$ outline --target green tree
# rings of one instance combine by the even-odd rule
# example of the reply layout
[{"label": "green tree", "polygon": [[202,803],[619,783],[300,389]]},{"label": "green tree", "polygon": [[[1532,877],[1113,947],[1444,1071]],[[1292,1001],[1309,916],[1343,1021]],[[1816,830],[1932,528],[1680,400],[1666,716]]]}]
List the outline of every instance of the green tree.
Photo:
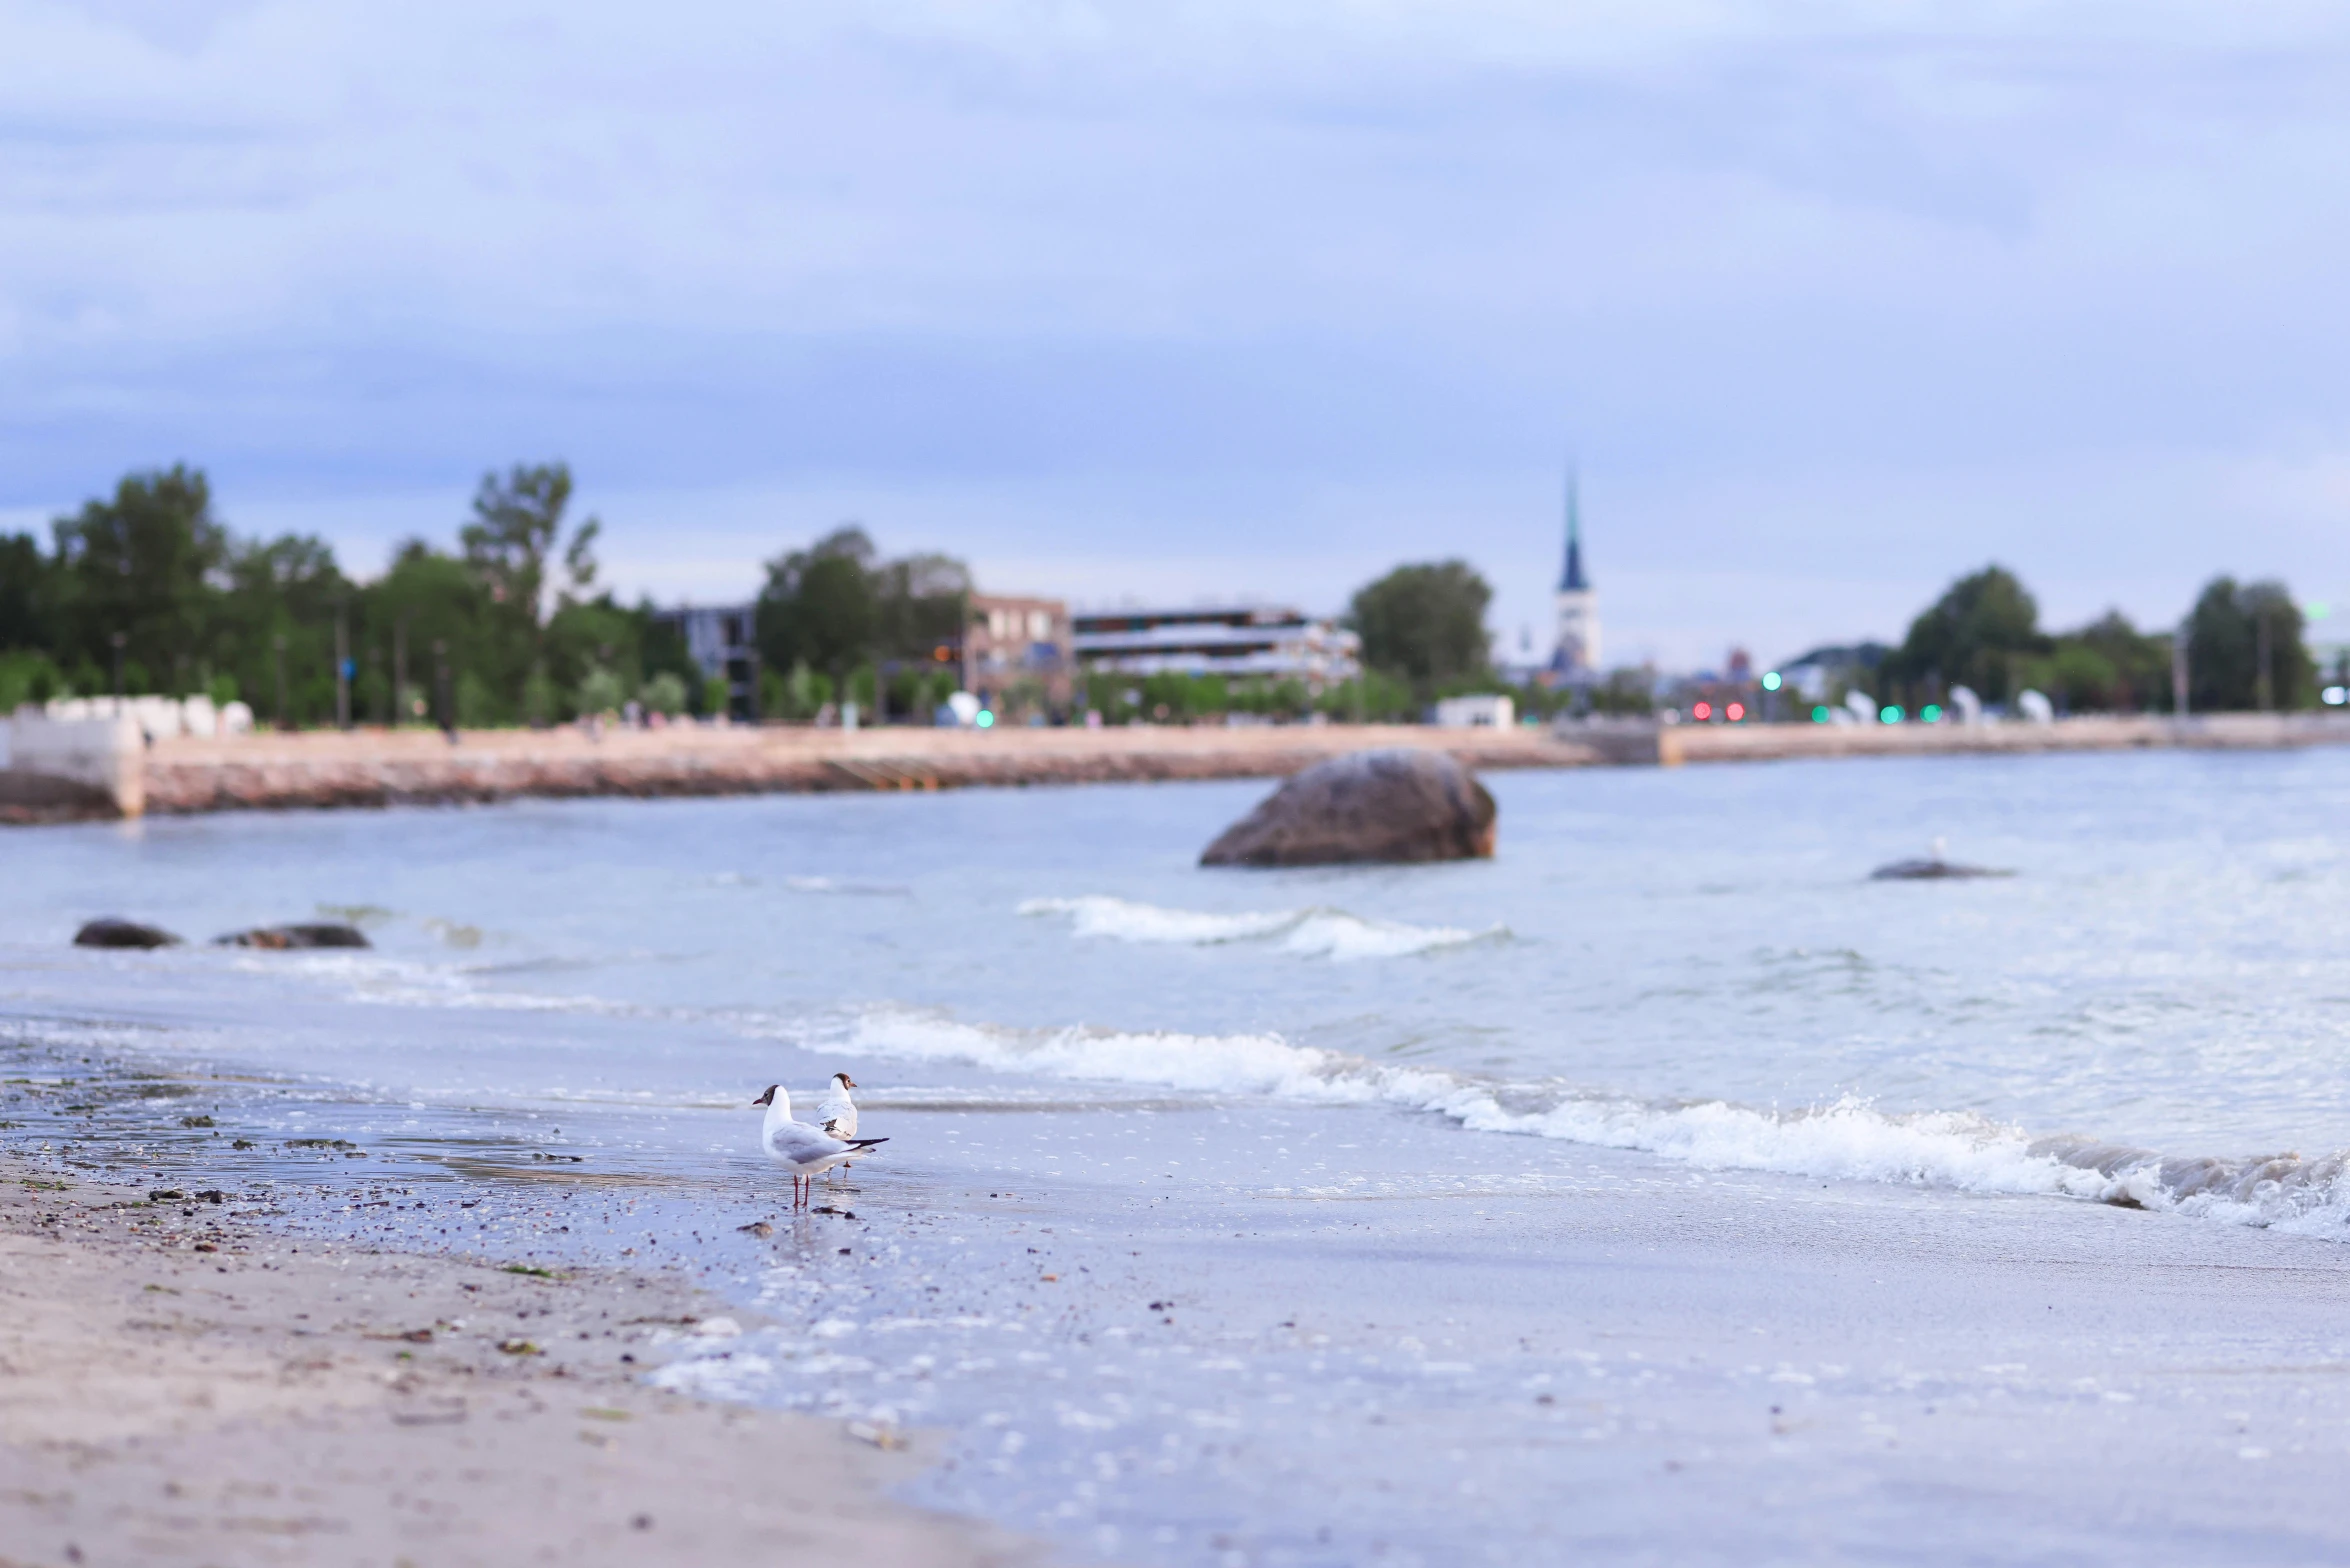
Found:
[{"label": "green tree", "polygon": [[619,676],[612,671],[599,666],[589,670],[576,689],[575,702],[580,715],[592,715],[617,711],[628,699],[626,687]]},{"label": "green tree", "polygon": [[559,462],[535,465],[515,464],[505,475],[485,474],[472,503],[473,518],[460,529],[460,545],[466,566],[486,592],[491,606],[487,619],[497,641],[492,659],[476,659],[474,670],[494,692],[516,693],[542,660],[550,560],[559,552],[564,574],[558,602],[565,605],[585,595],[597,575],[593,549],[602,523],[591,516],[564,537],[564,516],[573,493],[573,479],[566,464]]},{"label": "green tree", "polygon": [[2008,701],[2021,686],[2017,677],[2019,660],[2046,652],[2049,643],[2038,631],[2036,601],[2012,572],[1995,564],[1953,582],[1939,600],[1912,622],[1903,645],[1885,658],[1882,670],[1890,691],[1898,689],[1911,705],[1944,696],[1952,685],[1967,684],[1992,703]]},{"label": "green tree", "polygon": [[2079,630],[2056,637],[2052,655],[2033,676],[2068,711],[2121,711],[2166,709],[2170,702],[2170,639],[2139,632],[2119,610],[2113,610]]},{"label": "green tree", "polygon": [[465,561],[487,587],[494,602],[513,607],[537,623],[547,583],[547,560],[559,543],[564,543],[565,593],[576,596],[592,585],[597,569],[592,547],[602,528],[599,519],[588,517],[562,542],[563,518],[573,491],[573,479],[566,463],[515,465],[502,478],[494,472],[484,476],[473,500],[473,519],[460,529],[460,543]]},{"label": "green tree", "polygon": [[[972,584],[968,567],[950,556],[926,552],[884,561],[863,528],[847,524],[806,547],[779,556],[767,563],[767,580],[756,606],[755,635],[764,666],[780,672],[802,665],[829,678],[839,691],[858,667],[873,663],[886,672],[900,666],[934,661],[935,650],[960,642]],[[788,705],[796,712],[801,703],[795,696]]]},{"label": "green tree", "polygon": [[[465,562],[416,538],[399,545],[385,574],[362,594],[365,642],[372,660],[379,656],[388,681],[401,680],[399,723],[415,722],[421,717],[412,705],[421,699],[433,720],[439,720],[436,668],[444,657],[455,677],[473,672],[486,693],[489,685],[476,672],[500,664],[502,642],[491,620],[492,603],[487,589]],[[400,652],[405,651],[405,672],[395,669]],[[475,711],[496,707],[477,697]],[[446,651],[436,655],[436,643]]]},{"label": "green tree", "polygon": [[0,650],[47,649],[53,646],[56,629],[52,613],[54,589],[50,561],[32,534],[0,535]]},{"label": "green tree", "polygon": [[653,674],[639,690],[638,700],[647,711],[674,717],[685,711],[688,703],[688,686],[684,679],[675,672],[664,670]]},{"label": "green tree", "polygon": [[2214,579],[2203,589],[2189,618],[2190,707],[2195,711],[2302,708],[2315,701],[2316,670],[2303,642],[2303,615],[2282,581],[2270,580],[2241,585],[2224,575]]},{"label": "green tree", "polygon": [[56,520],[55,603],[60,623],[55,629],[62,660],[108,669],[114,656],[113,636],[122,635],[125,666],[150,674],[186,668],[199,651],[216,574],[229,554],[227,534],[212,515],[208,483],[202,471],[176,466],[126,475],[110,500],[89,500],[77,515]]},{"label": "green tree", "polygon": [[[261,716],[296,725],[331,721],[334,715],[333,622],[337,609],[350,601],[353,591],[326,543],[312,536],[288,535],[272,540],[232,540],[223,589],[212,603],[202,671],[208,678],[228,674]],[[281,638],[286,712],[277,711]]]},{"label": "green tree", "polygon": [[790,552],[767,563],[768,578],[755,609],[755,635],[764,665],[784,671],[803,664],[837,683],[874,651],[881,624],[873,579],[874,545],[862,529],[851,524],[836,530],[804,550]]},{"label": "green tree", "polygon": [[1465,561],[1456,560],[1401,566],[1355,592],[1348,620],[1361,636],[1364,662],[1375,670],[1408,680],[1423,700],[1440,683],[1485,672],[1490,654],[1484,616],[1491,599],[1491,587]]},{"label": "green tree", "polygon": [[965,624],[973,585],[969,567],[953,557],[937,553],[919,553],[881,564],[871,575],[875,609],[875,651],[884,659],[912,662],[929,659],[936,649],[958,644]]},{"label": "green tree", "polygon": [[1336,684],[1326,689],[1321,698],[1321,708],[1335,719],[1386,722],[1409,720],[1424,707],[1409,684],[1400,678],[1372,669],[1356,679]]}]

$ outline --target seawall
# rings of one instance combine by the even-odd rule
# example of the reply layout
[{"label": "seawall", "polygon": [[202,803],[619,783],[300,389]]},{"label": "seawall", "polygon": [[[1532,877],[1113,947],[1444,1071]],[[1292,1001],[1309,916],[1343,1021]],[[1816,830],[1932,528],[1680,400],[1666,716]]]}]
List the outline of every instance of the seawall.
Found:
[{"label": "seawall", "polygon": [[459,732],[454,741],[435,730],[273,733],[121,740],[119,754],[103,759],[76,753],[68,778],[18,765],[0,772],[0,821],[228,810],[485,802],[518,797],[722,795],[1285,776],[1333,755],[1381,745],[1445,750],[1477,770],[1865,757],[2183,748],[2258,750],[2350,742],[2350,714],[2233,714],[2175,720],[2160,716],[2084,717],[2043,725],[1670,725],[1617,721],[1504,730],[1375,725],[965,730],[891,727],[854,732],[777,727]]},{"label": "seawall", "polygon": [[144,774],[145,806],[152,813],[285,806],[357,806],[595,795],[670,796],[833,791],[914,790],[985,786],[1285,776],[1332,755],[1373,746],[1431,747],[1450,751],[1474,768],[1561,767],[1654,760],[1653,733],[1631,727],[1565,739],[1542,731],[1438,730],[1423,726],[1294,726],[1235,728],[1002,729],[881,728],[854,732],[779,727],[707,729],[681,726],[658,730],[460,732],[454,743],[436,731],[266,734],[219,740],[160,740],[149,749]]},{"label": "seawall", "polygon": [[2001,754],[2159,749],[2276,749],[2350,743],[2350,713],[2231,713],[2175,719],[2165,715],[2090,715],[2042,723],[1851,725],[1808,724],[1663,726],[1656,730],[1657,762],[1667,766],[1688,763],[1842,757]]}]

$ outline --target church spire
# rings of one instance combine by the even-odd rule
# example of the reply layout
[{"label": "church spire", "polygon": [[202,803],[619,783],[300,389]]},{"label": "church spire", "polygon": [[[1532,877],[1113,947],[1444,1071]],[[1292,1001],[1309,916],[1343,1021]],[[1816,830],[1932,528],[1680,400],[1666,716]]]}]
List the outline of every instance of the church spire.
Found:
[{"label": "church spire", "polygon": [[1576,471],[1570,466],[1567,477],[1565,509],[1566,525],[1566,552],[1559,592],[1588,590],[1589,584],[1584,572],[1580,550],[1578,487]]}]

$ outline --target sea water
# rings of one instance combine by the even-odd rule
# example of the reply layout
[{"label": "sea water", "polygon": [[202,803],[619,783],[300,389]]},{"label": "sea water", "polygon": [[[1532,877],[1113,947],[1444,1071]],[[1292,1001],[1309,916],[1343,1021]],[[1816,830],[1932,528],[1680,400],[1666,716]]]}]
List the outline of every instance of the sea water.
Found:
[{"label": "sea water", "polygon": [[[659,1376],[692,1391],[947,1432],[946,1459],[916,1491],[1118,1560],[1187,1563],[1511,1560],[1545,1546],[1619,1558],[1803,1559],[1800,1531],[1765,1551],[1734,1532],[1693,1535],[1632,1474],[1734,1446],[1730,1427],[1784,1389],[1852,1376],[1841,1361],[1740,1360],[1718,1322],[1647,1351],[1605,1344],[1623,1256],[1562,1315],[1560,1269],[1598,1234],[1692,1235],[1726,1215],[1845,1205],[1855,1225],[2027,1249],[2072,1236],[2099,1202],[2165,1215],[2167,1244],[2218,1262],[2256,1231],[2336,1260],[2350,1231],[2344,966],[2350,752],[2311,750],[1494,774],[1501,848],[1490,863],[1266,872],[1198,869],[1197,850],[1264,791],[1248,783],[212,817],[12,832],[1,842],[0,1015],[19,1078],[10,1146],[99,1167],[202,1171],[289,1199],[290,1222],[480,1251],[694,1267],[774,1326],[682,1352]],[[798,1219],[756,1147],[756,1093],[782,1082],[805,1116],[834,1070],[859,1080],[865,1133],[892,1140]],[[202,943],[236,927],[318,917],[358,922],[373,950],[278,954]],[[154,954],[72,950],[74,925],[103,913],[154,921],[197,940]],[[2003,876],[1916,883],[1868,877],[1934,842]],[[1920,1397],[1915,1366],[1854,1389],[1848,1437],[1862,1444],[1883,1399]],[[1991,1350],[1941,1400],[2021,1397]],[[1866,1343],[1879,1318],[1855,1306],[1844,1341]],[[1758,1300],[1753,1332],[1796,1332]]]}]

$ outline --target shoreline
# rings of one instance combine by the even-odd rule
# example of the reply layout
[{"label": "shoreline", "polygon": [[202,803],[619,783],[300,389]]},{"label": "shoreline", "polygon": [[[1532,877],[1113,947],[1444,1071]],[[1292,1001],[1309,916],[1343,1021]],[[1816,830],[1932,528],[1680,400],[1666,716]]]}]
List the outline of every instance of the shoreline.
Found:
[{"label": "shoreline", "polygon": [[[120,1533],[70,1539],[88,1562],[344,1561],[344,1542],[437,1530],[414,1563],[527,1561],[535,1544],[493,1527],[593,1524],[547,1543],[581,1561],[726,1562],[829,1541],[879,1564],[1018,1563],[947,1520],[982,1515],[1099,1560],[1267,1567],[1381,1560],[1421,1568],[1473,1560],[1779,1562],[1895,1557],[1923,1531],[1972,1562],[2067,1561],[2092,1540],[2112,1554],[2291,1565],[2340,1556],[2344,1528],[2316,1507],[2347,1432],[2338,1305],[2350,1258],[2337,1241],[2067,1199],[1705,1165],[1599,1143],[1476,1134],[1441,1117],[1247,1096],[959,1098],[921,1087],[866,1096],[903,1151],[810,1216],[789,1220],[747,1159],[689,1132],[698,1178],[608,1138],[401,1147],[361,1101],[292,1131],[209,1089],[247,1075],[162,1076],[155,1060],[76,1045],[79,1078],[31,1080],[18,1143],[74,1131],[32,1164],[0,1164],[0,1361],[23,1365],[27,1288],[117,1250],[111,1285],[67,1291],[81,1366],[151,1377],[138,1358],[177,1355],[192,1426],[54,1449],[38,1469],[0,1425],[0,1525],[69,1564],[37,1509],[69,1507]],[[865,1499],[890,1476],[947,1515],[944,1557],[893,1547]],[[745,1495],[767,1510],[726,1540],[658,1541],[671,1518],[737,1507]],[[924,1469],[854,1443],[842,1418],[925,1427]],[[199,1201],[197,1178],[273,1194],[274,1216]],[[102,1189],[97,1162],[180,1187],[179,1201]],[[18,1213],[58,1216],[45,1258],[19,1268]],[[846,1467],[803,1511],[799,1454]],[[709,1395],[697,1406],[616,1375],[625,1352],[661,1387]],[[679,1332],[720,1304],[740,1334]],[[70,1120],[110,1096],[132,1123]],[[559,1279],[451,1258],[516,1258]],[[1250,1156],[1193,1171],[1201,1145]],[[786,1062],[783,1075],[806,1088],[824,1063]],[[545,1357],[496,1348],[525,1335]]]},{"label": "shoreline", "polygon": [[0,1160],[0,1533],[10,1565],[142,1561],[515,1563],[552,1555],[568,1562],[709,1563],[835,1552],[909,1568],[1000,1568],[1045,1560],[1040,1550],[992,1526],[924,1511],[881,1495],[926,1465],[925,1447],[882,1429],[665,1393],[645,1377],[662,1361],[758,1328],[751,1314],[661,1272],[592,1268],[533,1270],[427,1252],[379,1250],[278,1229],[236,1196],[163,1198],[10,1153]]}]

